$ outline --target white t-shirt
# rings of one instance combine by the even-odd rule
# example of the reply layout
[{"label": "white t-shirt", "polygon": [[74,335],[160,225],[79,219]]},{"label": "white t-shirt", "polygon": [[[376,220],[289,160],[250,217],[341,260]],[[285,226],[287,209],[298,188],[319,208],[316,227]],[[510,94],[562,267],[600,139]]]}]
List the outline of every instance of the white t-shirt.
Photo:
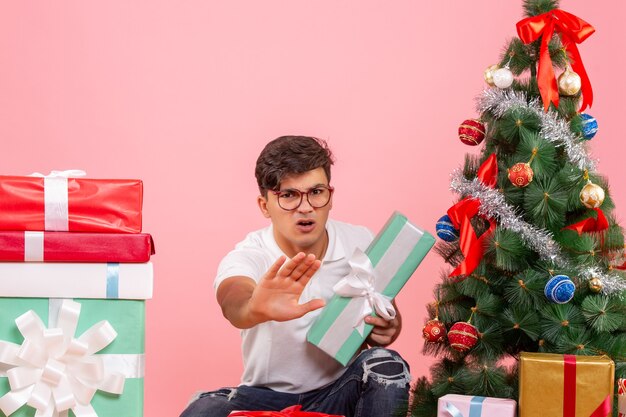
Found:
[{"label": "white t-shirt", "polygon": [[[345,368],[330,356],[306,340],[307,331],[321,312],[321,308],[298,319],[284,322],[269,321],[241,331],[244,371],[241,382],[242,385],[267,387],[281,392],[296,393],[307,392],[324,386],[336,380],[343,372]],[[356,248],[365,250],[374,237],[370,229],[328,219],[326,226],[329,242],[327,250],[320,268],[306,286],[300,298],[300,304],[315,298],[329,300],[333,294],[332,287],[350,271],[348,260]],[[246,276],[258,281],[278,258],[284,254],[275,241],[272,226],[250,233],[220,263],[214,285],[215,290],[224,279],[235,276]]]}]

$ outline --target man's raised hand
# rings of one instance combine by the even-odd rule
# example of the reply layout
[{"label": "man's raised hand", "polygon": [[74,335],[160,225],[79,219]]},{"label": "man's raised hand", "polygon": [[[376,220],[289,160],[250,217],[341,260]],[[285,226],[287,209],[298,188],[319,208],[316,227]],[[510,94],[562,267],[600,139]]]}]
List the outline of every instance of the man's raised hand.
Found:
[{"label": "man's raised hand", "polygon": [[288,261],[285,256],[281,256],[270,268],[257,284],[248,302],[248,311],[252,320],[259,323],[272,320],[279,321],[285,321],[299,318],[309,312],[323,307],[326,303],[321,299],[314,299],[299,305],[299,299],[306,285],[321,265],[321,261],[317,260],[313,254],[304,255],[301,251]]}]

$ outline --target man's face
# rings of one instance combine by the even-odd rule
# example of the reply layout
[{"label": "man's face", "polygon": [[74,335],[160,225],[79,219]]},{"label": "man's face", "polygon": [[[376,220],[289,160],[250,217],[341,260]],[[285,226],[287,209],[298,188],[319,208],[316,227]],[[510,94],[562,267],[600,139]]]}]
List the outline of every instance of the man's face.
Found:
[{"label": "man's face", "polygon": [[[291,211],[285,210],[279,206],[278,201],[279,197],[269,190],[266,197],[258,196],[259,206],[264,216],[271,219],[274,230],[274,236],[279,246],[287,256],[292,257],[299,252],[312,253],[319,257],[324,250],[327,242],[325,228],[329,212],[332,207],[332,199],[325,207],[315,208],[310,205],[304,194],[301,205],[296,209]],[[280,185],[280,190],[298,190],[303,193],[320,185],[329,186],[324,168],[320,167],[313,170],[300,174],[289,176],[283,179]]]}]

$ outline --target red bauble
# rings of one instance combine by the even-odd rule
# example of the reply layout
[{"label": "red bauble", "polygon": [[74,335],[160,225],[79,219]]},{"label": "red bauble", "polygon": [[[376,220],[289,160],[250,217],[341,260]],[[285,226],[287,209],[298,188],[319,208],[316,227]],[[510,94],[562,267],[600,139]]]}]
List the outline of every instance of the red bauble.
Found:
[{"label": "red bauble", "polygon": [[436,318],[432,320],[429,320],[423,328],[423,336],[426,341],[432,343],[440,343],[444,342],[447,333],[445,325],[440,321]]},{"label": "red bauble", "polygon": [[463,122],[460,126],[458,130],[458,134],[460,139],[463,143],[471,146],[475,146],[481,143],[485,137],[485,125],[478,120],[474,119],[468,119]]},{"label": "red bauble", "polygon": [[512,184],[517,187],[522,188],[527,186],[531,183],[533,179],[534,173],[532,169],[528,163],[521,162],[516,164],[512,167],[508,169],[508,177]]},{"label": "red bauble", "polygon": [[448,333],[448,339],[452,348],[460,352],[465,352],[469,350],[477,343],[478,337],[478,331],[473,325],[467,322],[456,322],[450,329]]}]

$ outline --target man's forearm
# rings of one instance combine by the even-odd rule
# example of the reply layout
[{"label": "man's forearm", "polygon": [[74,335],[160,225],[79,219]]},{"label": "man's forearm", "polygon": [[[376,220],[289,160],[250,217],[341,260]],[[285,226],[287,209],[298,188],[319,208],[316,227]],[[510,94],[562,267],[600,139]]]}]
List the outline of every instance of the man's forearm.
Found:
[{"label": "man's forearm", "polygon": [[218,290],[217,298],[225,318],[234,326],[240,329],[247,329],[255,326],[263,321],[260,317],[256,317],[254,313],[250,311],[249,306],[250,299],[254,290],[254,285],[249,282],[240,280],[239,278],[230,278],[222,284]]}]

